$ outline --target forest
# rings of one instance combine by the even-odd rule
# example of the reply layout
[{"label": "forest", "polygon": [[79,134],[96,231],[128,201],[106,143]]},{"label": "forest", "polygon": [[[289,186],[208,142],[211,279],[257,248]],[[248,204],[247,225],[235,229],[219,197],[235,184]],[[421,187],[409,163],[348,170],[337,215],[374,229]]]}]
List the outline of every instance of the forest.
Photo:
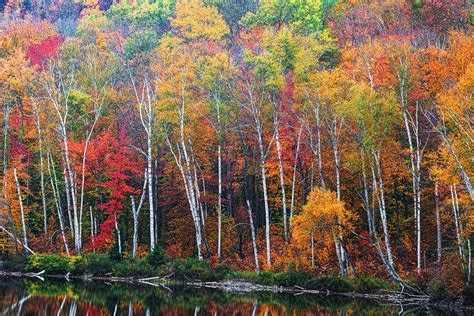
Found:
[{"label": "forest", "polygon": [[405,288],[436,290],[455,297],[472,283],[472,250],[474,239],[474,105],[474,2],[467,0],[153,0],[119,1],[103,0],[0,0],[0,89],[1,161],[0,232],[4,258],[29,257],[29,265],[53,259],[75,261],[106,257],[123,262],[178,260],[182,263],[264,273],[304,271],[312,276],[371,277],[386,280]]}]

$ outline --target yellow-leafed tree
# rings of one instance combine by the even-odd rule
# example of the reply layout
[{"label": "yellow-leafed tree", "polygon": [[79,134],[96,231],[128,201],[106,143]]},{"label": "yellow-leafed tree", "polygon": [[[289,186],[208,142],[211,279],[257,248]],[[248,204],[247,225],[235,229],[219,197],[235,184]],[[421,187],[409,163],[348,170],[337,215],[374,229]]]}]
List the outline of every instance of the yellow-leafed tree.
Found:
[{"label": "yellow-leafed tree", "polygon": [[323,263],[329,261],[330,257],[328,250],[334,246],[334,238],[343,235],[344,231],[342,227],[348,228],[353,217],[350,212],[346,209],[343,201],[337,199],[336,193],[328,190],[325,191],[317,186],[310,194],[307,201],[302,210],[299,214],[295,216],[292,225],[292,229],[294,241],[301,250],[303,254],[310,254],[313,266],[315,260]]}]

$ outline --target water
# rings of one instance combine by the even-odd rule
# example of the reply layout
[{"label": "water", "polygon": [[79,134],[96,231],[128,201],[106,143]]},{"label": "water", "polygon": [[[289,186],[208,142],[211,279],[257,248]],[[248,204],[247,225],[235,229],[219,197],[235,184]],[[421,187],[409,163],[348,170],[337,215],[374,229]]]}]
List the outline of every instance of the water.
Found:
[{"label": "water", "polygon": [[[25,279],[0,278],[0,315],[166,315],[398,315],[402,308],[398,306],[377,304],[369,301],[345,299],[340,297],[326,296],[264,293],[246,294],[236,294],[215,290],[184,286],[180,287],[169,288],[123,283],[90,282],[55,280],[49,279],[45,281]],[[403,307],[403,311],[409,314],[440,315],[445,313],[430,311],[414,307]]]}]

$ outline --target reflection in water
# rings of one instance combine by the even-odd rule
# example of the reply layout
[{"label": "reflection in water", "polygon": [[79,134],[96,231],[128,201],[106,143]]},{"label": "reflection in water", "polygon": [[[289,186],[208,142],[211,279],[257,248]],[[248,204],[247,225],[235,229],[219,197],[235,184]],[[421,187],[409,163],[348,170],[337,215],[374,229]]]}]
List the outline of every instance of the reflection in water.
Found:
[{"label": "reflection in water", "polygon": [[[250,315],[338,315],[342,316],[361,315],[398,315],[401,310],[395,306],[385,306],[365,301],[350,300],[332,297],[320,297],[313,295],[299,295],[266,293],[244,294],[240,295],[214,290],[189,287],[182,287],[170,289],[162,289],[134,284],[116,283],[111,284],[95,282],[66,282],[62,280],[47,280],[43,282],[37,280],[23,279],[19,280],[0,278],[0,316],[7,315],[124,315]],[[436,315],[431,311],[423,311],[424,314]],[[420,313],[419,309],[413,313]]]}]

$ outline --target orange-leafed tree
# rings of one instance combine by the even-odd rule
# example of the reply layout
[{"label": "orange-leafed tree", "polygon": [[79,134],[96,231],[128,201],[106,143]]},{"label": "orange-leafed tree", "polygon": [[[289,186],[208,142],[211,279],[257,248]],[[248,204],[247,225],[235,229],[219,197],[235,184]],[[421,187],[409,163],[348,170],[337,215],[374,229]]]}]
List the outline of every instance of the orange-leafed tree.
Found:
[{"label": "orange-leafed tree", "polygon": [[[324,190],[321,188],[317,187],[309,194],[307,203],[303,207],[301,213],[295,216],[292,225],[293,237],[296,243],[304,250],[310,249],[311,265],[314,266],[316,260],[328,260],[331,256],[327,257],[326,248],[332,248],[335,239],[344,234],[343,227],[347,229],[351,226],[351,222],[355,217],[346,209],[343,201],[339,200],[336,193],[329,190]],[[325,246],[321,258],[316,258],[316,244]]]}]

